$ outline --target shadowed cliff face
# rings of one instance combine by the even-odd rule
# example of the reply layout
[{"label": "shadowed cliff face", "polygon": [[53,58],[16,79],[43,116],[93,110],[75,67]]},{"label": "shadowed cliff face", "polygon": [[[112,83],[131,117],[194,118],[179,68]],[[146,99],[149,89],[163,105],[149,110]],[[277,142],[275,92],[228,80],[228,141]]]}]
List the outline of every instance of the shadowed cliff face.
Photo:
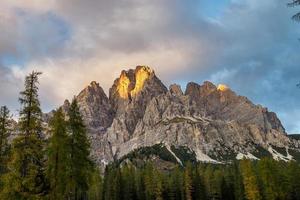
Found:
[{"label": "shadowed cliff face", "polygon": [[80,93],[76,98],[80,107],[81,112],[84,117],[86,123],[90,129],[90,130],[97,131],[102,130],[107,128],[111,125],[113,116],[113,112],[108,98],[101,87],[100,88],[99,84],[94,81],[90,83],[90,85],[80,92]]},{"label": "shadowed cliff face", "polygon": [[[136,148],[154,145],[161,142],[167,146],[185,146],[196,154],[198,161],[214,162],[223,161],[225,157],[238,158],[246,155],[252,157],[258,149],[263,150],[276,158],[287,160],[294,159],[289,154],[285,156],[279,156],[273,151],[275,147],[294,150],[299,148],[299,142],[288,138],[282,125],[276,114],[271,112],[259,105],[255,105],[245,97],[239,96],[227,86],[222,84],[217,87],[213,83],[206,81],[201,85],[192,82],[188,84],[184,94],[179,85],[173,84],[168,90],[149,67],[139,66],[134,69],[122,71],[109,91],[109,99],[98,84],[94,81],[76,97],[81,108],[81,112],[84,118],[92,138],[92,155],[100,165],[104,165],[127,154]],[[63,108],[67,110],[67,103]]]}]

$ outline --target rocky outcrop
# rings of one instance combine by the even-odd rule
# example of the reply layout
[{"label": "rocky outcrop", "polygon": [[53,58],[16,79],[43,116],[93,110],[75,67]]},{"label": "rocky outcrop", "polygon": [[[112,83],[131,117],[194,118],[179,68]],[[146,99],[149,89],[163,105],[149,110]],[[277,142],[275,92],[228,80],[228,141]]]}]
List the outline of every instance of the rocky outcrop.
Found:
[{"label": "rocky outcrop", "polygon": [[[120,77],[115,80],[113,85],[109,91],[109,99],[98,84],[94,81],[76,97],[81,108],[81,112],[88,127],[92,143],[92,155],[97,162],[103,166],[112,161],[118,159],[136,149],[142,147],[152,146],[156,144],[163,144],[167,147],[173,146],[178,147],[186,147],[196,155],[199,161],[214,162],[220,162],[245,156],[249,158],[258,158],[262,155],[268,154],[274,157],[289,160],[294,158],[287,152],[286,156],[278,156],[275,148],[282,148],[288,150],[298,151],[300,142],[287,137],[285,130],[275,113],[271,112],[259,105],[254,105],[249,99],[238,95],[225,85],[217,86],[207,81],[201,85],[192,82],[187,84],[186,90],[183,94],[180,86],[175,84],[171,85],[168,90],[149,67],[139,66],[135,70],[122,71]],[[64,111],[68,107],[66,101]]]}]

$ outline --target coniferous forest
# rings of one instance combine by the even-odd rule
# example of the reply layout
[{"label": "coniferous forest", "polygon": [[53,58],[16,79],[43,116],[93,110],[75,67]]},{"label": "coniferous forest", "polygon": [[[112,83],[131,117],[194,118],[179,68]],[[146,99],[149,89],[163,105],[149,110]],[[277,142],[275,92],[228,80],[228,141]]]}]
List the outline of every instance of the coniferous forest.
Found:
[{"label": "coniferous forest", "polygon": [[300,199],[300,167],[298,162],[279,162],[269,158],[265,158],[258,161],[243,160],[225,164],[186,163],[168,170],[161,170],[153,163],[146,161],[137,168],[134,164],[117,162],[110,164],[102,171],[98,168],[90,157],[90,147],[84,122],[79,111],[79,106],[74,98],[67,114],[60,108],[56,110],[46,131],[42,121],[42,113],[38,96],[38,79],[41,73],[33,72],[26,77],[24,90],[20,92],[19,101],[21,105],[17,126],[12,126],[11,114],[6,106],[1,107],[0,112],[0,199],[9,200],[36,200],[40,199],[59,200],[102,200],[137,199],[146,200],[159,199],[182,200],[203,199],[274,200],[287,200]]}]

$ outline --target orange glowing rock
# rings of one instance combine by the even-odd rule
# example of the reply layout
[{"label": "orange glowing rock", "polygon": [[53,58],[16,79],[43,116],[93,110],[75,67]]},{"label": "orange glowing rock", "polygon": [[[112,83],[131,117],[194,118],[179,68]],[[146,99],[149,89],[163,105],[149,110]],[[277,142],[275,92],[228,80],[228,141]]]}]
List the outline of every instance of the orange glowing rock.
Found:
[{"label": "orange glowing rock", "polygon": [[120,98],[121,97],[123,99],[127,99],[136,96],[143,88],[145,83],[153,73],[153,70],[148,67],[144,66],[138,66],[135,70],[134,74],[134,78],[126,72],[124,71],[122,72],[120,77],[118,81],[117,90]]},{"label": "orange glowing rock", "polygon": [[120,97],[124,99],[127,99],[128,97],[128,89],[130,82],[130,81],[125,72],[123,73],[122,73],[120,77],[118,82],[117,89],[118,92]]},{"label": "orange glowing rock", "polygon": [[145,81],[150,77],[151,73],[153,73],[151,69],[148,67],[143,67],[145,66],[138,68],[137,69],[135,75],[135,86],[133,90],[131,92],[131,96],[134,96],[138,94],[143,88]]},{"label": "orange glowing rock", "polygon": [[219,84],[217,88],[218,90],[223,92],[229,90],[229,87],[227,85],[223,84]]}]

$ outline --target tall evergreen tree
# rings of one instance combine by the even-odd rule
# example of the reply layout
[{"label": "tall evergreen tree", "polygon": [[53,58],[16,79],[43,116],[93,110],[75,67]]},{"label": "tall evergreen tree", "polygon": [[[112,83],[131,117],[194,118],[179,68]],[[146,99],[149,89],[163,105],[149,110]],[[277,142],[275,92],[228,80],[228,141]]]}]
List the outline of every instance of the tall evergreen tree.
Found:
[{"label": "tall evergreen tree", "polygon": [[288,178],[288,195],[287,199],[289,199],[300,200],[300,170],[299,163],[293,161],[288,164],[288,166],[287,170],[283,170],[286,171]]},{"label": "tall evergreen tree", "polygon": [[48,151],[47,173],[47,177],[50,183],[50,187],[49,198],[54,200],[59,199],[63,199],[66,195],[67,175],[69,170],[68,168],[70,163],[70,159],[69,152],[70,154],[69,138],[67,134],[67,126],[62,109],[60,108],[55,112],[53,117],[50,122],[51,132],[51,137],[49,142]]},{"label": "tall evergreen tree", "polygon": [[7,168],[7,161],[9,148],[8,139],[10,132],[10,116],[8,108],[6,106],[2,106],[1,108],[0,106],[0,176],[4,174],[6,172]]},{"label": "tall evergreen tree", "polygon": [[185,199],[188,200],[192,200],[192,196],[193,188],[191,174],[192,176],[192,168],[191,163],[187,163],[187,165],[184,171],[184,185]]},{"label": "tall evergreen tree", "polygon": [[12,146],[12,156],[9,165],[10,170],[5,179],[5,186],[2,194],[4,199],[40,199],[44,194],[45,179],[44,178],[44,159],[43,142],[41,133],[42,131],[41,120],[42,114],[38,97],[38,79],[40,74],[42,73],[33,71],[25,79],[25,90],[21,92],[19,100],[21,104],[21,107],[19,123],[19,135],[14,140]]},{"label": "tall evergreen tree", "polygon": [[8,108],[6,106],[2,106],[1,108],[0,106],[0,191],[3,187],[3,183],[2,179],[3,175],[8,171],[7,167],[9,155],[10,146],[8,142],[8,138],[10,134],[10,116]]},{"label": "tall evergreen tree", "polygon": [[93,166],[92,162],[89,157],[90,151],[90,144],[87,137],[86,128],[79,110],[79,107],[76,99],[74,98],[70,106],[69,113],[68,112],[69,120],[68,124],[70,135],[70,144],[69,144],[71,148],[70,153],[70,168],[68,185],[69,199],[73,199],[75,200],[83,198],[87,195],[86,193],[88,190],[88,179]]},{"label": "tall evergreen tree", "polygon": [[102,200],[103,188],[103,180],[100,171],[96,166],[95,168],[92,172],[92,174],[89,181],[88,199],[89,200]]}]

